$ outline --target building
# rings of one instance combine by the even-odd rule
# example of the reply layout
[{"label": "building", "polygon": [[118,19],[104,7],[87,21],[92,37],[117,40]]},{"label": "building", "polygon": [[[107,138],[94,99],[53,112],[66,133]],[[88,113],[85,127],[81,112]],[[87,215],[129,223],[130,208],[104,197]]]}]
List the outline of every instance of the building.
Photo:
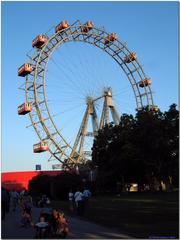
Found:
[{"label": "building", "polygon": [[7,172],[1,173],[1,178],[2,186],[9,190],[16,189],[14,190],[19,190],[23,188],[24,188],[28,189],[28,185],[30,180],[34,177],[40,175],[44,175],[55,176],[62,173],[64,171],[60,170],[56,170],[58,171],[34,171],[16,172]]}]

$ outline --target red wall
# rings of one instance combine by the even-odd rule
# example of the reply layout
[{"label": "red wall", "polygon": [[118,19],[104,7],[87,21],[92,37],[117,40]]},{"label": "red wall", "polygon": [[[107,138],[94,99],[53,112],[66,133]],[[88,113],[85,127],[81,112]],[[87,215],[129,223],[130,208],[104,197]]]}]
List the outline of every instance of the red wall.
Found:
[{"label": "red wall", "polygon": [[41,174],[45,175],[49,175],[54,176],[59,174],[63,172],[60,170],[58,171],[37,171],[19,172],[11,172],[1,173],[1,176],[2,186],[8,189],[9,190],[14,189],[18,190],[24,188],[28,189],[28,184],[31,179],[36,176]]}]

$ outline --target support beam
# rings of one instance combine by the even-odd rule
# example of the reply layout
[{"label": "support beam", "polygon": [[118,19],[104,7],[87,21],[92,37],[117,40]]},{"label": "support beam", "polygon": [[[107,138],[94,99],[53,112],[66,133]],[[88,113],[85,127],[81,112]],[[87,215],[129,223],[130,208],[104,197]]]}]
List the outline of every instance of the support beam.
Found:
[{"label": "support beam", "polygon": [[93,135],[96,136],[98,131],[99,125],[97,114],[94,106],[94,102],[93,105],[93,110],[92,119],[93,131]]},{"label": "support beam", "polygon": [[108,124],[110,122],[109,119],[109,109],[108,102],[108,98],[109,97],[105,96],[105,107],[104,120],[104,125]]},{"label": "support beam", "polygon": [[115,107],[112,107],[110,108],[113,120],[115,125],[119,125],[120,119],[119,113],[117,111]]},{"label": "support beam", "polygon": [[83,127],[86,120],[88,113],[89,115],[88,110],[88,106],[87,106],[83,119],[79,130],[76,138],[75,141],[72,151],[70,155],[71,158],[73,158],[76,151],[77,147],[79,143],[82,132]]},{"label": "support beam", "polygon": [[102,129],[104,125],[105,114],[106,108],[106,101],[104,101],[102,113],[100,121],[99,129]]},{"label": "support beam", "polygon": [[108,88],[104,90],[104,101],[102,113],[100,122],[99,129],[102,129],[105,125],[110,123],[110,116],[109,112],[111,111],[112,118],[116,126],[117,124],[118,126],[120,119],[120,117],[115,107],[114,103],[112,99],[112,92],[111,88]]},{"label": "support beam", "polygon": [[[115,125],[119,125],[120,118],[118,113],[115,107],[114,103],[112,99],[112,92],[111,88],[106,88],[102,96],[93,99],[93,97],[89,96],[86,99],[86,105],[87,105],[82,121],[75,140],[74,145],[70,154],[70,158],[74,159],[75,162],[76,160],[76,164],[79,164],[86,161],[84,154],[84,152],[88,152],[84,149],[85,137],[89,136],[88,135],[87,133],[88,127],[88,122],[90,117],[91,117],[92,123],[92,127],[93,131],[92,136],[96,136],[98,132],[98,130],[103,128],[105,125],[110,123],[110,112]],[[102,98],[104,99],[102,112],[100,120],[99,124],[98,118],[95,107],[95,102]]]},{"label": "support beam", "polygon": [[89,116],[89,110],[88,113],[86,116],[83,127],[82,126],[81,139],[79,150],[80,151],[78,151],[80,156],[82,156],[84,143],[85,138],[87,131],[87,127]]}]

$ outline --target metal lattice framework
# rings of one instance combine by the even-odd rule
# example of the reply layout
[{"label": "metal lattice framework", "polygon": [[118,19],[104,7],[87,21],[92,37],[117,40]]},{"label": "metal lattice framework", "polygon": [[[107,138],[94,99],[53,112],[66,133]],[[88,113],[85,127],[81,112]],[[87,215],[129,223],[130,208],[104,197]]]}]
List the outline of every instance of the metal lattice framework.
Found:
[{"label": "metal lattice framework", "polygon": [[137,109],[141,109],[146,106],[154,106],[152,92],[150,86],[139,87],[139,83],[146,77],[142,67],[137,60],[137,59],[129,63],[123,62],[124,58],[132,52],[119,39],[106,45],[104,43],[105,38],[111,33],[106,32],[104,28],[98,28],[94,26],[89,32],[81,32],[81,27],[83,24],[78,20],[67,28],[60,31],[50,36],[46,33],[47,42],[31,56],[28,56],[33,67],[33,71],[26,76],[26,81],[24,89],[26,93],[26,102],[33,102],[33,111],[29,113],[31,123],[41,141],[48,140],[49,149],[50,153],[59,161],[63,163],[68,161],[69,163],[78,164],[81,158],[80,153],[75,151],[76,159],[74,157],[73,147],[67,142],[65,138],[58,129],[49,110],[48,101],[46,94],[46,74],[48,67],[48,63],[53,53],[59,45],[72,41],[82,42],[91,44],[97,47],[112,57],[117,63],[126,75],[132,87],[136,101]]}]

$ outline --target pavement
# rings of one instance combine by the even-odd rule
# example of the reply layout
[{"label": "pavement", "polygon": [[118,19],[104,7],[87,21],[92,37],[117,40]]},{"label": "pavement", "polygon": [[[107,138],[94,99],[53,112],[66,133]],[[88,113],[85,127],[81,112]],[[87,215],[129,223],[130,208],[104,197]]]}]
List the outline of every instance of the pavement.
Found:
[{"label": "pavement", "polygon": [[[115,230],[104,227],[101,226],[96,224],[85,221],[78,218],[72,217],[66,215],[66,217],[67,221],[68,219],[70,232],[67,238],[68,239],[133,239],[130,236],[122,234]],[[6,214],[5,221],[4,219],[1,223],[1,239],[33,239],[35,235],[35,230],[34,228],[30,226],[25,228],[26,227],[21,227],[20,221],[21,219],[21,209],[19,208],[18,207],[14,213],[11,209],[10,212]],[[42,209],[33,207],[32,212],[32,217],[35,224],[38,220],[39,214]]]}]

